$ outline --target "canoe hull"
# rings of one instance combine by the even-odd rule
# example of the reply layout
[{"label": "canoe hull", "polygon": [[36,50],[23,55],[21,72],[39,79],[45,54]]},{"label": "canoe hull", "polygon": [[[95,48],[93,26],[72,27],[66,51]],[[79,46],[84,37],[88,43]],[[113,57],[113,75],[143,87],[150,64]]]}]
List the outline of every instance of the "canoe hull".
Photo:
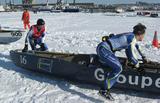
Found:
[{"label": "canoe hull", "polygon": [[[45,56],[41,56],[35,52],[33,53],[23,53],[19,51],[10,51],[10,55],[13,62],[18,66],[27,69],[51,75],[52,76],[56,76],[61,77],[65,79],[78,82],[92,85],[100,87],[103,87],[104,81],[104,73],[108,71],[109,69],[108,67],[104,67],[101,65],[97,64],[93,65],[94,64],[88,65],[88,63],[91,59],[91,55],[87,54],[78,54],[80,55],[70,54],[65,57],[58,57],[56,53],[46,57]],[[159,69],[156,69],[156,71],[148,72],[146,70],[146,74],[142,76],[143,75],[138,75],[138,73],[134,70],[128,67],[122,72],[117,80],[117,85],[116,83],[115,88],[126,89],[130,89],[140,91],[156,93],[160,93],[160,73]],[[123,58],[121,62],[124,62]],[[73,57],[72,59],[69,57]]]},{"label": "canoe hull", "polygon": [[12,42],[14,42],[18,40],[23,36],[25,31],[16,29],[3,28],[1,29],[0,30],[0,43],[3,44],[8,44]]}]

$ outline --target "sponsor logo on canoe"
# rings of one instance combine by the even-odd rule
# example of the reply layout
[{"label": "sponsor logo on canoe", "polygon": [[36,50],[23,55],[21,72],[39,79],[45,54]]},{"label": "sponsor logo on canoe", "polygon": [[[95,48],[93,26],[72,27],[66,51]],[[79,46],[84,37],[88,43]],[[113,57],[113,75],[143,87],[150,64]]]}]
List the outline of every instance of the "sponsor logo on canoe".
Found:
[{"label": "sponsor logo on canoe", "polygon": [[[144,76],[132,75],[128,75],[120,74],[117,80],[118,83],[121,84],[127,84],[131,85],[140,86],[142,88],[151,87],[149,86],[160,88],[160,77],[153,80],[153,78],[149,76]],[[101,68],[97,68],[94,73],[95,78],[99,81],[104,81],[105,78],[104,73],[105,73],[103,69]]]},{"label": "sponsor logo on canoe", "polygon": [[14,37],[21,37],[22,35],[23,34],[19,31],[14,31],[16,32],[11,32],[11,36]]},{"label": "sponsor logo on canoe", "polygon": [[39,58],[38,63],[38,67],[39,69],[47,72],[51,72],[53,61],[49,59],[45,58]]}]

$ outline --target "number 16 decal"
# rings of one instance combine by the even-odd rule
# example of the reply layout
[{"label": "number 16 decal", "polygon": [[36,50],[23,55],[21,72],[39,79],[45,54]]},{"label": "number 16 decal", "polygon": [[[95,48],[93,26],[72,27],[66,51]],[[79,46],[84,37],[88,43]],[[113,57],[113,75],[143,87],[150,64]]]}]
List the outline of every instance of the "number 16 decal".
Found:
[{"label": "number 16 decal", "polygon": [[20,63],[23,64],[27,64],[26,56],[24,56],[20,55]]}]

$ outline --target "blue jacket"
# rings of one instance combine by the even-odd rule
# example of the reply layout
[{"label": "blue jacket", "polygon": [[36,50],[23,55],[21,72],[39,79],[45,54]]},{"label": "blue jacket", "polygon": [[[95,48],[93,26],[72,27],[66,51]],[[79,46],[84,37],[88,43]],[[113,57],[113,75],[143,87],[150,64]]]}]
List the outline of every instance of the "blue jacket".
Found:
[{"label": "blue jacket", "polygon": [[125,49],[126,54],[128,58],[134,65],[138,64],[138,60],[135,53],[135,47],[138,51],[139,53],[143,58],[143,55],[140,50],[139,45],[138,45],[135,37],[133,33],[131,32],[127,33],[126,33],[115,35],[108,39],[109,42],[111,46],[113,51],[119,51],[123,49]]}]

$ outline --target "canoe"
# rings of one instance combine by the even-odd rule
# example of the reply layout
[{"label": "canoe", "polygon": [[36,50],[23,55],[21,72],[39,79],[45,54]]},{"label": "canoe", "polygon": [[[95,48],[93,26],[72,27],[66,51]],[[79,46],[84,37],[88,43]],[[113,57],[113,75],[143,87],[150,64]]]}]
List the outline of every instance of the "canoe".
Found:
[{"label": "canoe", "polygon": [[25,30],[17,28],[3,27],[1,27],[0,30],[0,44],[8,44],[16,41],[20,39],[24,34]]},{"label": "canoe", "polygon": [[[104,83],[104,73],[109,71],[112,70],[108,67],[104,66],[100,63],[96,54],[75,54],[61,53],[49,52],[33,51],[23,52],[20,50],[11,50],[10,53],[11,58],[14,63],[18,66],[25,69],[31,70],[35,72],[39,72],[44,73],[44,74],[58,77],[75,82],[87,84],[99,87],[103,87]],[[119,57],[120,62],[123,64],[123,72],[122,72],[117,80],[117,83],[113,88],[123,89],[134,90],[142,92],[156,93],[160,93],[160,64],[156,62],[152,62],[143,64],[143,63],[140,64],[140,68],[145,70],[145,74],[141,74],[134,69],[129,65],[127,65],[127,59],[125,58]]]}]

